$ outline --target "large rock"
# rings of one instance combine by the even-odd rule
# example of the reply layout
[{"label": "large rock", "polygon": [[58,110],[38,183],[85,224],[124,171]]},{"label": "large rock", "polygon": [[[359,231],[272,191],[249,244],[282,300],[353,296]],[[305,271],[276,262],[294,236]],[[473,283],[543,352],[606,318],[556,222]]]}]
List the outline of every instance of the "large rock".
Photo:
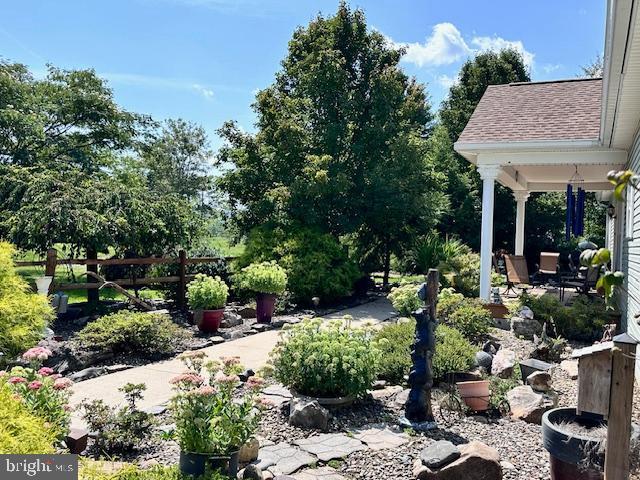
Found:
[{"label": "large rock", "polygon": [[419,480],[502,480],[502,469],[499,454],[495,449],[477,441],[473,441],[459,447],[461,456],[453,462],[446,465],[440,469],[432,469],[422,464],[421,459],[415,460],[413,474]]},{"label": "large rock", "polygon": [[516,387],[508,392],[507,391],[506,397],[511,409],[511,414],[514,419],[519,419],[529,423],[540,424],[543,414],[548,410],[555,407],[557,402],[557,398],[553,396],[536,392],[528,385]]},{"label": "large rock", "polygon": [[518,313],[519,316],[523,318],[531,320],[534,319],[534,312],[527,306],[523,306]]},{"label": "large rock", "polygon": [[542,325],[538,321],[533,318],[529,318],[521,316],[516,316],[511,319],[511,329],[516,336],[523,337],[532,341],[535,335],[539,335],[542,331]]},{"label": "large rock", "polygon": [[300,397],[295,397],[291,400],[290,407],[289,424],[302,428],[321,430],[327,430],[330,415],[329,411],[320,405],[316,400]]},{"label": "large rock", "polygon": [[240,315],[232,311],[225,311],[223,319],[221,323],[221,328],[231,328],[243,324],[243,317]]},{"label": "large rock", "polygon": [[578,360],[563,360],[560,364],[560,368],[565,371],[572,380],[578,379]]},{"label": "large rock", "polygon": [[535,371],[526,378],[526,383],[532,387],[532,389],[538,392],[547,392],[552,389],[551,382],[552,381],[550,373],[543,371]]},{"label": "large rock", "polygon": [[420,457],[422,464],[431,469],[438,469],[458,459],[461,455],[459,449],[451,442],[445,440],[441,440],[433,443],[422,450]]},{"label": "large rock", "polygon": [[238,475],[241,480],[264,480],[262,469],[255,465],[250,464],[242,471],[241,475]]},{"label": "large rock", "polygon": [[255,461],[258,457],[260,445],[259,441],[255,438],[251,438],[240,448],[238,456],[238,461],[243,464],[248,463]]},{"label": "large rock", "polygon": [[481,350],[476,353],[475,357],[475,361],[478,366],[484,368],[487,372],[491,372],[493,359],[493,355],[491,353]]},{"label": "large rock", "polygon": [[515,353],[511,350],[505,348],[501,348],[493,358],[491,369],[491,373],[502,378],[507,378],[511,377],[513,373],[513,369],[515,365]]},{"label": "large rock", "polygon": [[243,319],[247,319],[256,318],[256,310],[254,307],[248,306],[244,306],[240,308],[239,308],[236,313],[242,317]]}]

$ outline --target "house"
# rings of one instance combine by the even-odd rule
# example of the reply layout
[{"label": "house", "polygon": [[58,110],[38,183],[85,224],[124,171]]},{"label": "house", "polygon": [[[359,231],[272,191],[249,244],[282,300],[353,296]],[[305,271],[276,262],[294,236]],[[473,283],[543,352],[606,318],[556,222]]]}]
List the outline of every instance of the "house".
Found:
[{"label": "house", "polygon": [[615,201],[611,194],[611,186],[606,179],[608,171],[628,168],[640,173],[640,19],[638,2],[631,0],[608,0],[607,11],[603,77],[595,79],[576,79],[489,86],[453,148],[477,166],[483,185],[481,235],[481,297],[489,300],[494,211],[499,210],[494,201],[495,181],[512,190],[517,203],[515,245],[515,254],[523,253],[526,202],[531,192],[564,191],[575,171],[584,179],[583,188],[600,193],[600,198],[611,203],[607,217],[607,246],[612,250],[614,268],[625,272],[626,279],[619,300],[623,316],[623,328],[636,338],[640,338],[640,327],[635,316],[640,310],[640,193],[629,187],[626,202]]}]

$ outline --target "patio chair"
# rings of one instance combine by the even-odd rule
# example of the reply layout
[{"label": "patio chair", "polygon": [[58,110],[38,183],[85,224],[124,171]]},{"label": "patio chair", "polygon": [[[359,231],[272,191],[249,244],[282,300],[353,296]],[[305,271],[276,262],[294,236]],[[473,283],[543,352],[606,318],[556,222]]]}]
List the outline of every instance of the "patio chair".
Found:
[{"label": "patio chair", "polygon": [[526,259],[523,255],[511,255],[505,254],[504,258],[506,270],[507,284],[507,288],[504,293],[505,295],[511,291],[517,295],[516,289],[520,289],[524,292],[533,287],[531,286]]},{"label": "patio chair", "polygon": [[564,292],[565,288],[574,288],[578,294],[589,295],[591,291],[595,287],[600,276],[602,266],[590,266],[586,269],[583,267],[579,269],[577,277],[563,280],[561,284],[561,300],[564,300]]},{"label": "patio chair", "polygon": [[534,279],[535,278],[541,277],[541,284],[543,279],[549,280],[551,277],[555,277],[555,280],[560,281],[559,272],[559,260],[560,254],[555,252],[540,252],[540,262],[534,275]]}]

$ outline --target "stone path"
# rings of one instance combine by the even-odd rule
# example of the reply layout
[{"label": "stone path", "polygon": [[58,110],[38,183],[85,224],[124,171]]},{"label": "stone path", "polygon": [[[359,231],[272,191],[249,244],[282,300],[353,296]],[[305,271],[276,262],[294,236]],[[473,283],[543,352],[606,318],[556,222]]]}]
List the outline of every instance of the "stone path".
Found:
[{"label": "stone path", "polygon": [[317,461],[316,457],[295,446],[283,442],[275,445],[263,447],[259,450],[258,467],[264,470],[268,468],[274,475],[283,474],[290,474],[305,466],[311,465]]},{"label": "stone path", "polygon": [[325,434],[315,435],[304,439],[296,440],[294,443],[304,450],[318,457],[318,459],[324,462],[345,457],[357,451],[364,450],[365,446],[360,440],[350,437],[344,434],[333,433],[331,434]]},{"label": "stone path", "polygon": [[355,439],[359,440],[367,445],[367,447],[373,450],[393,449],[398,447],[403,444],[408,443],[409,439],[405,434],[400,434],[392,432],[389,428],[380,426],[382,427],[371,426],[370,428],[356,430],[353,435]]},{"label": "stone path", "polygon": [[[147,409],[168,402],[173,394],[169,380],[174,376],[185,371],[181,360],[174,358],[168,360],[129,369],[77,383],[74,387],[70,404],[77,407],[83,399],[91,400],[101,399],[108,405],[115,405],[123,403],[123,395],[117,390],[127,383],[144,383],[147,387],[144,399],[138,403],[140,408]],[[212,346],[203,349],[209,357],[214,358],[225,356],[239,356],[241,361],[245,366],[257,370],[266,364],[270,353],[278,341],[280,331],[270,330],[235,340]],[[324,319],[336,319],[348,314],[352,316],[354,325],[369,323],[377,324],[398,315],[386,298],[382,298],[375,301],[328,315]],[[83,426],[76,413],[73,419],[73,426]]]},{"label": "stone path", "polygon": [[322,467],[315,469],[309,469],[296,474],[292,477],[298,480],[346,480],[346,477],[342,476],[334,469],[330,467]]}]

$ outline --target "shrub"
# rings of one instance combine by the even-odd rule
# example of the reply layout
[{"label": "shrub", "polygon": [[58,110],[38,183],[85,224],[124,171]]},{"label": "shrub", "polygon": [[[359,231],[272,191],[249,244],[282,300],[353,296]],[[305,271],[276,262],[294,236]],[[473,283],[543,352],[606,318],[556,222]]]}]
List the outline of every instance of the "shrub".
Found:
[{"label": "shrub", "polygon": [[155,423],[155,419],[152,414],[138,410],[136,405],[137,401],[143,398],[143,392],[146,388],[144,384],[134,384],[128,383],[119,389],[125,396],[126,404],[118,409],[109,406],[101,400],[88,401],[83,402],[81,407],[84,411],[83,418],[91,431],[98,434],[95,440],[95,447],[100,453],[107,454],[127,451],[135,448],[150,434]]},{"label": "shrub", "polygon": [[202,274],[196,274],[195,279],[187,285],[189,306],[194,310],[214,310],[224,308],[227,301],[229,289],[225,283],[219,276],[212,277]]},{"label": "shrub", "polygon": [[438,325],[436,328],[436,344],[435,353],[433,357],[433,370],[434,378],[444,379],[448,374],[458,372],[467,372],[474,364],[476,348],[456,329],[445,325]]},{"label": "shrub", "polygon": [[462,294],[456,292],[452,287],[441,289],[438,295],[437,314],[439,321],[446,321],[451,313],[466,299]]},{"label": "shrub", "polygon": [[430,268],[437,268],[442,262],[446,263],[453,258],[459,256],[470,253],[470,248],[457,239],[443,239],[437,234],[429,234],[417,240],[399,265],[402,271],[415,273],[426,274]]},{"label": "shrub", "polygon": [[474,298],[479,296],[480,272],[480,256],[475,253],[463,253],[465,254],[455,256],[451,258],[443,265],[441,269],[443,273],[442,278],[443,287],[453,287],[465,296]]},{"label": "shrub", "polygon": [[479,340],[483,335],[487,334],[492,323],[492,317],[489,311],[485,309],[479,300],[466,298],[463,302],[459,303],[448,316],[446,323],[460,331],[466,338],[472,341]]},{"label": "shrub", "polygon": [[177,325],[173,323],[168,315],[155,313],[143,313],[127,311],[122,311],[109,315],[103,316],[84,327],[77,335],[76,339],[84,348],[101,351],[112,351],[119,353],[166,354],[173,352],[181,341],[185,339],[186,333]]},{"label": "shrub", "polygon": [[0,382],[0,454],[50,454],[55,452],[53,446],[56,439],[57,432],[47,424],[45,420],[33,414],[24,403],[15,398],[8,386]]},{"label": "shrub", "polygon": [[380,351],[370,330],[361,328],[351,328],[348,322],[334,321],[325,326],[320,319],[304,321],[285,331],[283,336],[272,353],[272,360],[275,370],[275,377],[278,381],[304,395],[323,397],[350,396],[363,396],[375,380],[380,358]]},{"label": "shrub", "polygon": [[53,311],[45,297],[40,295],[29,293],[29,288],[25,281],[16,273],[12,258],[14,251],[12,244],[0,241],[0,364],[10,361],[22,352],[33,346],[41,339],[43,332],[49,321],[53,320]]},{"label": "shrub", "polygon": [[520,366],[516,363],[513,369],[513,372],[510,378],[504,379],[497,376],[489,376],[488,379],[490,382],[490,390],[491,394],[489,403],[491,408],[495,409],[499,409],[503,404],[506,399],[506,395],[509,391],[518,386],[521,385],[520,376]]},{"label": "shrub", "polygon": [[278,265],[275,261],[268,262],[254,263],[242,269],[237,278],[240,289],[248,290],[256,293],[275,294],[283,294],[287,285],[287,275],[283,268]]},{"label": "shrub", "polygon": [[112,466],[106,467],[103,462],[81,459],[79,469],[79,480],[229,480],[229,478],[216,471],[207,472],[204,476],[194,478],[193,476],[182,474],[179,470],[178,466],[167,466],[155,465],[147,469],[142,469],[136,465],[130,464],[123,464],[121,468],[115,470]]},{"label": "shrub", "polygon": [[404,376],[408,374],[412,365],[412,361],[410,355],[415,335],[415,321],[405,322],[387,325],[376,333],[376,338],[381,354],[380,362],[378,372],[378,377],[392,383],[397,384],[403,383]]},{"label": "shrub", "polygon": [[419,298],[417,294],[418,286],[414,284],[407,284],[401,286],[392,288],[392,289],[387,298],[390,300],[394,308],[402,315],[409,315],[414,311],[422,307],[423,303]]}]

